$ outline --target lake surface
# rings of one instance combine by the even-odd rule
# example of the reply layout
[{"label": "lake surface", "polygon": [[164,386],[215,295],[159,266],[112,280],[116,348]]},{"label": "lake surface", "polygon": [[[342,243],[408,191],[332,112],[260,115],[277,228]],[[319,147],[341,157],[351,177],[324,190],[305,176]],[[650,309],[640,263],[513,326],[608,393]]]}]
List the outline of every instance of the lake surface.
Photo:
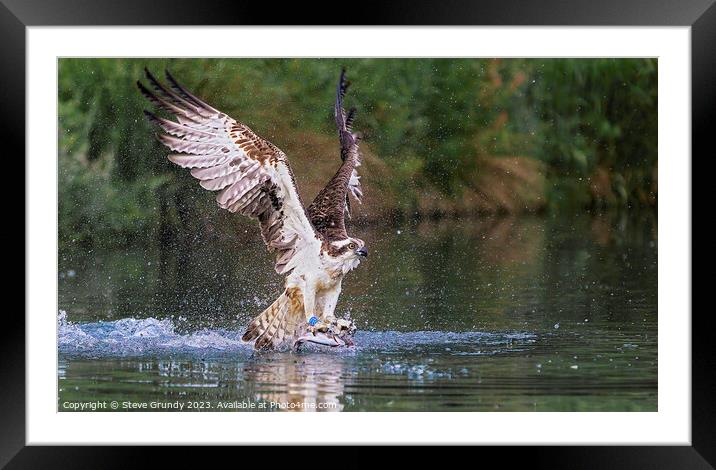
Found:
[{"label": "lake surface", "polygon": [[298,353],[280,352],[256,353],[240,340],[245,324],[280,294],[282,279],[273,272],[271,259],[252,225],[245,233],[213,232],[170,247],[103,250],[72,248],[59,252],[58,381],[58,410],[66,411],[85,403],[86,410],[116,401],[120,409],[199,411],[253,410],[328,411],[657,411],[657,233],[654,213],[627,216],[623,214],[448,220],[352,227],[351,233],[366,241],[371,257],[346,277],[336,315],[349,315],[359,327],[354,348],[337,350],[311,346]]}]

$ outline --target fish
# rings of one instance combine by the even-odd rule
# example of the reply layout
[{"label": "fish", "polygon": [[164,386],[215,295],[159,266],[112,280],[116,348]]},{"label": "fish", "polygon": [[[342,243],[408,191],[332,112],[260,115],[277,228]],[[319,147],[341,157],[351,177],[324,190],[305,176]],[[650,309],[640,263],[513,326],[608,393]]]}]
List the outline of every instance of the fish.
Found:
[{"label": "fish", "polygon": [[333,320],[327,330],[323,331],[319,331],[307,332],[300,336],[294,341],[292,346],[295,351],[299,350],[302,344],[307,343],[312,343],[324,346],[333,347],[350,347],[355,345],[352,338],[356,330],[355,324],[349,320],[340,319]]}]

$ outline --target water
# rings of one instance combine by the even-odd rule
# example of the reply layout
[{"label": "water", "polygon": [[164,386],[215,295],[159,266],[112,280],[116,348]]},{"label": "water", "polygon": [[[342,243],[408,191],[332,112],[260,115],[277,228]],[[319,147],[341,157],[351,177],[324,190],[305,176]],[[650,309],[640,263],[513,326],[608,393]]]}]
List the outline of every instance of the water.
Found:
[{"label": "water", "polygon": [[359,327],[355,348],[338,350],[311,346],[300,353],[270,352],[257,354],[239,340],[245,324],[279,293],[281,284],[257,234],[211,231],[161,249],[135,248],[108,251],[74,248],[62,250],[59,257],[59,306],[64,312],[58,318],[58,409],[65,410],[74,403],[93,402],[131,404],[143,410],[222,411],[233,410],[352,411],[657,411],[657,244],[656,219],[651,214],[593,216],[584,214],[560,218],[529,217],[411,223],[354,228],[353,233],[366,241],[372,256],[346,278],[336,313],[351,316]]}]

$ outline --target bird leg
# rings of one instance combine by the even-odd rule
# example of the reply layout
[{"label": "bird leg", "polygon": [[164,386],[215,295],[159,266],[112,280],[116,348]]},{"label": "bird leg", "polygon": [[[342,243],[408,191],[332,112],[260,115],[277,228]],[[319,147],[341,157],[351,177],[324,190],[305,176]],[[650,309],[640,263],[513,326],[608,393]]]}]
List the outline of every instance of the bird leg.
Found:
[{"label": "bird leg", "polygon": [[334,288],[325,292],[323,295],[323,309],[321,313],[321,317],[326,323],[330,324],[334,323],[335,319],[334,314],[338,299],[340,295],[341,291],[340,281],[337,286]]},{"label": "bird leg", "polygon": [[308,325],[307,329],[309,332],[314,334],[318,331],[326,331],[330,325],[321,320],[316,314],[316,291],[315,286],[309,284],[308,282],[304,281],[303,286],[304,314],[305,312],[306,321]]}]

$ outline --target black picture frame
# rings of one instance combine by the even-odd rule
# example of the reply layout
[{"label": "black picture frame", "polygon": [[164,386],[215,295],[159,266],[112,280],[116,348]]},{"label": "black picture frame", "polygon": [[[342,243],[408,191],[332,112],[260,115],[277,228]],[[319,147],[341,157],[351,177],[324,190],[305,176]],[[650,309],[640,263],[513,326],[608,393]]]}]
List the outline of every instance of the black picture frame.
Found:
[{"label": "black picture frame", "polygon": [[[104,0],[1,0],[0,5],[0,68],[3,78],[0,94],[3,143],[12,145],[14,155],[25,155],[25,82],[26,26],[131,25],[284,25],[300,23],[316,25],[344,25],[348,19],[353,25],[456,25],[691,26],[692,104],[692,154],[705,158],[714,152],[706,147],[714,133],[716,89],[716,0],[687,0],[668,2],[662,0],[542,1],[494,0],[468,3],[455,0],[429,1],[398,1],[389,3],[312,6],[308,9],[305,4],[230,1],[177,2],[173,0],[125,0],[121,2]],[[556,468],[712,468],[716,461],[716,416],[713,398],[716,394],[716,363],[710,341],[711,308],[692,315],[692,446],[610,446],[532,447],[515,452],[498,447],[480,449],[480,461],[510,455],[509,464]],[[0,388],[0,465],[9,468],[126,468],[127,462],[167,466],[169,453],[185,460],[187,452],[155,452],[147,448],[103,447],[25,447],[25,319],[14,309],[3,317],[0,345],[3,384]],[[688,319],[689,312],[670,312]]]}]

